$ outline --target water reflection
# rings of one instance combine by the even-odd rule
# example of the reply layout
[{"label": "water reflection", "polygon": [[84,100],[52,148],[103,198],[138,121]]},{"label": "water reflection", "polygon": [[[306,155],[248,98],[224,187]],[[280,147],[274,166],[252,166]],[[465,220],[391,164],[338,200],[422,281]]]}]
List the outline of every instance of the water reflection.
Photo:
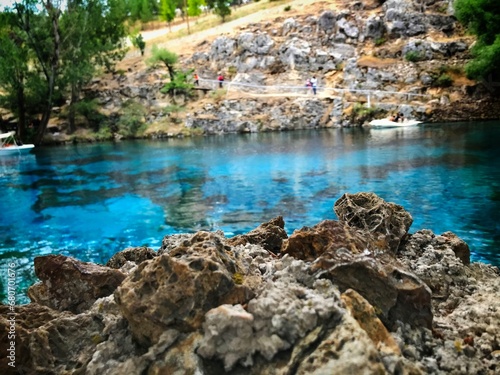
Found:
[{"label": "water reflection", "polygon": [[438,233],[453,230],[471,245],[474,259],[500,264],[498,247],[500,215],[500,172],[496,165],[499,155],[500,123],[477,123],[473,124],[440,124],[398,129],[335,129],[320,131],[232,135],[160,141],[146,141],[40,148],[26,158],[0,159],[0,187],[3,193],[0,209],[1,260],[17,260],[24,285],[33,280],[32,266],[34,255],[60,253],[91,261],[104,262],[115,252],[129,246],[147,245],[157,247],[165,234],[221,229],[228,235],[243,233],[278,215],[284,216],[288,233],[304,225],[313,225],[322,220],[335,218],[332,208],[334,202],[345,192],[373,191],[385,199],[403,205],[415,219],[411,232],[426,227]]}]

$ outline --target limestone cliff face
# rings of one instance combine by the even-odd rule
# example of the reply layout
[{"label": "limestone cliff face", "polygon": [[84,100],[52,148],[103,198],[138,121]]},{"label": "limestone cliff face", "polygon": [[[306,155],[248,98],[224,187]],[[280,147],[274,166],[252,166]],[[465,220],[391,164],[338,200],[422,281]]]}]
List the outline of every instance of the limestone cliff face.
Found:
[{"label": "limestone cliff face", "polygon": [[[494,117],[499,115],[498,105],[495,113],[485,114],[484,107],[490,107],[491,103],[483,104],[483,111],[461,111],[462,117],[456,115],[457,109],[483,97],[473,83],[465,78],[461,69],[469,58],[468,50],[473,40],[465,36],[453,15],[452,1],[432,1],[390,0],[389,1],[325,2],[318,13],[298,15],[287,19],[279,18],[270,23],[250,25],[239,34],[217,38],[208,51],[195,53],[187,62],[197,69],[202,77],[213,77],[221,71],[232,75],[226,98],[216,105],[205,106],[193,114],[185,124],[189,127],[200,127],[207,133],[226,131],[249,131],[362,125],[369,117],[358,116],[354,104],[361,103],[372,108],[375,115],[399,111],[410,117],[434,121]],[[315,75],[319,81],[318,95],[307,94],[303,82]],[[477,95],[472,101],[469,93]]]},{"label": "limestone cliff face", "polygon": [[[470,81],[464,76],[463,67],[470,58],[469,49],[475,39],[466,35],[453,15],[452,0],[365,0],[355,1],[337,0],[315,3],[285,19],[287,12],[281,12],[274,20],[248,25],[237,30],[233,34],[220,36],[211,43],[203,43],[193,55],[183,56],[181,66],[195,68],[200,78],[200,87],[213,90],[200,97],[179,120],[186,127],[207,134],[234,132],[250,132],[364,125],[373,117],[382,117],[388,113],[403,112],[407,118],[417,118],[426,122],[490,119],[500,118],[500,103],[484,85]],[[105,111],[111,113],[119,111],[123,102],[130,99],[140,102],[150,109],[146,121],[151,123],[172,121],[163,109],[170,99],[160,93],[162,70],[130,73],[116,78],[120,89],[99,91],[99,83],[88,89],[96,90]],[[313,76],[318,79],[318,92],[315,96],[305,88],[305,80]],[[225,90],[217,91],[216,78],[220,72],[226,77]]]}]

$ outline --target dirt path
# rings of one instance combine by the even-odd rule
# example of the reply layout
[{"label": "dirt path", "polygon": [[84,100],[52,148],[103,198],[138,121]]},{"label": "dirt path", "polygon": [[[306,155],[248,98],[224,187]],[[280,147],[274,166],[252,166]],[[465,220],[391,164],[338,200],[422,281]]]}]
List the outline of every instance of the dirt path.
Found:
[{"label": "dirt path", "polygon": [[[146,31],[142,32],[144,40],[148,42],[145,53],[146,57],[150,53],[150,49],[153,44],[160,46],[176,53],[181,56],[193,54],[200,43],[212,41],[218,37],[225,34],[231,34],[244,26],[249,24],[272,20],[277,17],[282,17],[287,18],[292,17],[297,13],[302,14],[304,9],[312,5],[316,8],[321,8],[326,9],[332,7],[332,2],[326,2],[311,0],[293,0],[279,2],[276,6],[258,11],[229,22],[222,23],[214,27],[171,40],[165,40],[171,32],[176,32],[187,29],[186,22],[172,26],[172,31],[167,27],[155,30]],[[138,50],[133,50],[126,55],[126,59],[133,59],[141,55]],[[196,20],[192,20],[190,24],[192,29],[196,24]],[[291,11],[284,11],[285,6],[291,6]],[[208,19],[201,16],[200,21]],[[217,17],[214,15],[209,15],[205,17]],[[249,4],[242,7],[249,7],[253,4]]]}]

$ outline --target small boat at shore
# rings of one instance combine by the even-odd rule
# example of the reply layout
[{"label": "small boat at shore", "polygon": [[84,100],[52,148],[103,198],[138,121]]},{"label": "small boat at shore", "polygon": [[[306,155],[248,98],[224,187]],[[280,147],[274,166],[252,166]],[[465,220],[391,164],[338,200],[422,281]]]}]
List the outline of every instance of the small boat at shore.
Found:
[{"label": "small boat at shore", "polygon": [[6,133],[0,133],[0,156],[13,155],[17,155],[26,154],[30,152],[35,146],[32,144],[28,144],[18,145],[15,139],[15,132],[11,131]]},{"label": "small boat at shore", "polygon": [[413,120],[409,120],[405,119],[404,121],[400,122],[390,121],[392,120],[386,119],[381,119],[377,120],[373,120],[368,124],[373,127],[385,128],[400,127],[408,127],[415,126],[422,123],[421,121]]}]

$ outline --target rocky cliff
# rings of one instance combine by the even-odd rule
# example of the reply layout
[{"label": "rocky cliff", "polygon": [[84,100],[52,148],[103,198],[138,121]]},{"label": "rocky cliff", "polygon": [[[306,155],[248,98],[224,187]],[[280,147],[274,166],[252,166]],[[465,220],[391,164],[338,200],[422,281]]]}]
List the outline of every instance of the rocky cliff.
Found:
[{"label": "rocky cliff", "polygon": [[[195,69],[201,78],[200,86],[211,90],[193,102],[187,102],[187,112],[173,117],[164,107],[172,100],[159,92],[166,72],[161,69],[132,69],[109,80],[97,80],[88,88],[87,95],[98,97],[106,114],[120,113],[124,102],[130,100],[139,102],[149,110],[143,121],[153,124],[181,123],[185,128],[208,134],[231,132],[246,132],[363,125],[374,116],[380,117],[388,113],[403,112],[405,116],[431,122],[488,119],[500,119],[500,101],[492,94],[493,87],[471,81],[464,77],[463,67],[470,58],[469,49],[474,40],[466,34],[453,15],[452,0],[333,0],[308,4],[300,11],[281,12],[274,19],[244,26],[230,34],[200,43],[193,54],[182,54],[181,67]],[[318,95],[313,95],[304,88],[305,80],[314,75],[318,78]],[[148,136],[174,136],[161,126],[153,126]],[[215,79],[220,72],[226,76],[225,90],[215,90]]]},{"label": "rocky cliff", "polygon": [[[339,221],[327,220],[310,227],[305,227],[287,236],[282,218],[278,217],[243,235],[227,238],[220,232],[165,236],[159,251],[139,247],[127,249],[113,256],[105,266],[83,263],[75,259],[53,255],[35,258],[35,271],[41,281],[28,290],[32,303],[16,307],[15,372],[3,355],[0,364],[1,373],[42,374],[270,374],[498,374],[500,367],[500,275],[498,268],[469,261],[469,246],[450,232],[437,235],[427,230],[408,234],[413,217],[400,206],[386,202],[371,193],[345,194],[333,205]],[[0,306],[0,349],[6,353],[9,306]]]}]

